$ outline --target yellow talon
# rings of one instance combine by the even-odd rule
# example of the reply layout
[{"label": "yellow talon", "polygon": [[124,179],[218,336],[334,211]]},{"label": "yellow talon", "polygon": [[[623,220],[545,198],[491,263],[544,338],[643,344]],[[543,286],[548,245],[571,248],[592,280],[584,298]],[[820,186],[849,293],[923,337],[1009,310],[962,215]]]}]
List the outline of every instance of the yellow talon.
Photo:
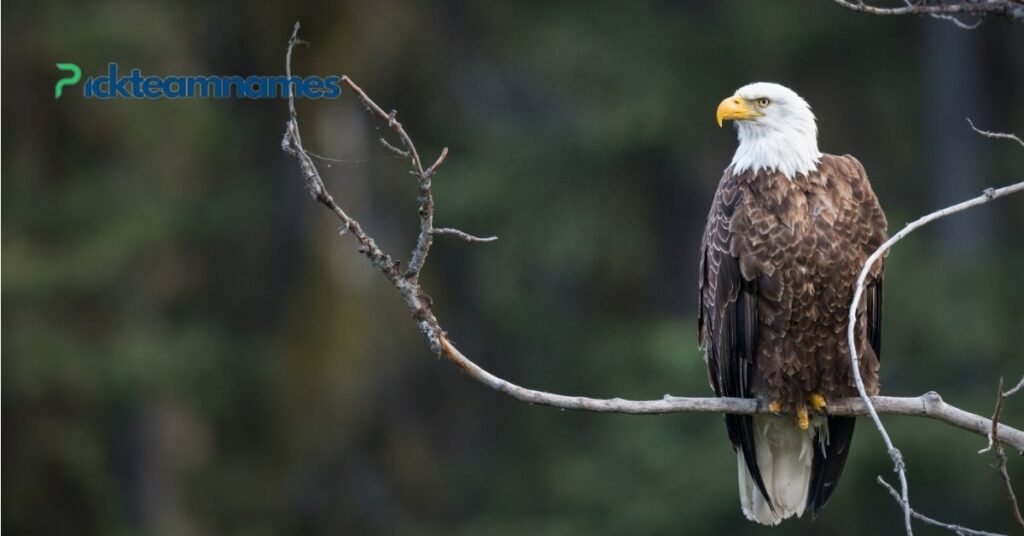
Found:
[{"label": "yellow talon", "polygon": [[810,423],[807,407],[802,403],[797,405],[796,411],[797,415],[798,425],[801,430],[808,430]]},{"label": "yellow talon", "polygon": [[778,414],[782,412],[782,400],[775,400],[769,403],[768,408],[770,412]]},{"label": "yellow talon", "polygon": [[808,396],[808,400],[815,411],[819,413],[823,413],[827,405],[826,398],[825,400],[824,396],[818,393],[812,393]]}]

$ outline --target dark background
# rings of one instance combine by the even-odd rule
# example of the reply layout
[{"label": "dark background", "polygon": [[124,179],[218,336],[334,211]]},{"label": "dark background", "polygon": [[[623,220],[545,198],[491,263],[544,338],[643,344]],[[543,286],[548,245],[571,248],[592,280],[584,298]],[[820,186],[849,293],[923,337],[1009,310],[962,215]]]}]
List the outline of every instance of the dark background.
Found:
[{"label": "dark background", "polygon": [[[522,404],[475,383],[430,353],[394,289],[357,254],[351,236],[337,237],[338,222],[305,194],[296,164],[279,150],[287,109],[281,100],[84,100],[78,84],[53,100],[57,61],[77,63],[86,75],[101,74],[110,61],[151,74],[282,74],[286,42],[296,19],[311,46],[295,50],[296,74],[349,74],[387,109],[395,108],[428,161],[447,145],[451,154],[435,181],[438,224],[502,237],[494,244],[474,245],[440,237],[423,277],[440,319],[463,351],[496,374],[529,387],[570,394],[648,398],[709,393],[695,326],[697,248],[710,197],[736,145],[734,131],[713,124],[717,103],[747,81],[774,80],[797,90],[816,109],[822,151],[855,154],[865,165],[894,230],[924,213],[1022,178],[1024,150],[1010,142],[984,139],[968,129],[967,115],[981,128],[1024,133],[1024,27],[993,19],[972,33],[930,18],[884,18],[849,12],[826,0],[612,3],[363,1],[285,6],[262,2],[8,2],[3,5],[3,231],[3,530],[11,534],[525,534],[769,534],[741,517],[735,465],[719,415],[636,417],[565,412]],[[1000,376],[1015,384],[1022,372],[1024,198],[1009,198],[929,227],[897,246],[887,265],[883,394],[913,396],[933,389],[967,411],[990,414]],[[338,100],[299,102],[307,149],[347,161],[322,168],[333,195],[392,253],[404,256],[416,235],[415,187],[406,165],[375,142],[388,133],[347,90]],[[889,430],[908,460],[913,504],[925,513],[982,530],[1015,530],[983,438],[928,420],[888,416]],[[888,534],[900,531],[900,510],[874,477],[896,478],[876,433],[863,421],[841,486],[819,520],[788,521],[771,534]],[[1009,400],[1005,420],[1024,424],[1024,399]],[[1010,474],[1024,483],[1021,459],[1012,456]]]}]

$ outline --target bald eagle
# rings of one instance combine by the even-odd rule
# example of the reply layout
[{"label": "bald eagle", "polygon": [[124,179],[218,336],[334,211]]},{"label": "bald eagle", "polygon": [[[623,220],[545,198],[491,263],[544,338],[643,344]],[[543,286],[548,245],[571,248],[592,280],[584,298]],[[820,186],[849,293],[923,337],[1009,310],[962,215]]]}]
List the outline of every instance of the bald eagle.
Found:
[{"label": "bald eagle", "polygon": [[[815,517],[833,494],[848,454],[856,419],[827,415],[828,400],[856,396],[846,335],[848,311],[855,280],[869,255],[886,240],[886,219],[860,162],[851,155],[837,156],[818,152],[816,119],[806,101],[789,88],[773,83],[754,83],[742,87],[718,106],[717,121],[734,120],[740,143],[718,186],[707,220],[701,247],[699,295],[699,341],[705,350],[709,379],[716,396],[763,399],[777,416],[726,415],[727,433],[738,459],[738,477],[742,511],[748,519],[770,526],[809,510]],[[871,270],[864,302],[859,305],[857,330],[860,370],[869,394],[877,395],[881,337],[882,261]]]}]

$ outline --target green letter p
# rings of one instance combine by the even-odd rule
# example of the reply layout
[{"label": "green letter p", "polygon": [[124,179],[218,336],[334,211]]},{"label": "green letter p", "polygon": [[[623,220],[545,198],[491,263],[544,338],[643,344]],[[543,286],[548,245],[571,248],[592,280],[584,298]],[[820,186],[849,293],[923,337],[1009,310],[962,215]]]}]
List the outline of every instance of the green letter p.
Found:
[{"label": "green letter p", "polygon": [[64,86],[76,84],[81,78],[81,70],[76,64],[66,63],[57,63],[56,67],[61,70],[71,72],[70,76],[65,77],[57,82],[55,88],[55,99],[59,99],[62,95],[62,90]]}]

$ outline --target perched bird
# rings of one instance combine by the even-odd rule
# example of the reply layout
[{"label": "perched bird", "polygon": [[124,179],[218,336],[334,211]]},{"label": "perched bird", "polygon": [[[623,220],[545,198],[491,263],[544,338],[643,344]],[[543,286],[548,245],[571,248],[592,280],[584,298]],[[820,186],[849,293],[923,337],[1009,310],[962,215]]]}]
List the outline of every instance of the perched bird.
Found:
[{"label": "perched bird", "polygon": [[[726,415],[727,432],[737,457],[741,508],[748,519],[770,526],[809,510],[815,517],[833,494],[847,458],[856,419],[827,415],[828,401],[857,395],[847,339],[848,313],[855,281],[868,256],[886,240],[887,221],[860,162],[851,155],[837,156],[818,152],[816,119],[806,101],[789,88],[773,83],[750,83],[719,104],[716,121],[734,120],[740,143],[718,186],[707,220],[701,247],[700,274],[699,340],[706,353],[709,381],[717,396],[763,399],[777,416]],[[877,394],[881,336],[882,260],[871,268],[864,299],[858,308],[857,337],[861,373],[869,395]]]}]

